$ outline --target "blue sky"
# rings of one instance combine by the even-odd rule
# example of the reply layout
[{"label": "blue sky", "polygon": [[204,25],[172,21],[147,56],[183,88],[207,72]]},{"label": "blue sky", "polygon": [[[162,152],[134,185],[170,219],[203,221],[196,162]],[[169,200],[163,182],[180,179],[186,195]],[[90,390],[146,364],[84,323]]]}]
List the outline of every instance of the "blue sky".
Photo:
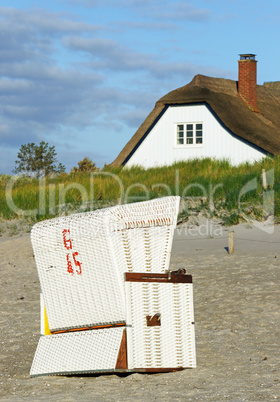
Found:
[{"label": "blue sky", "polygon": [[168,92],[190,82],[196,74],[200,74],[237,80],[237,62],[240,53],[257,53],[258,67],[258,84],[268,81],[279,81],[280,6],[278,0],[267,1],[251,0],[199,0],[191,1],[151,0],[44,0],[40,2],[31,0],[2,0],[0,7],[0,173],[11,173],[14,168],[18,150],[23,143],[45,141],[55,146],[59,162],[63,163],[68,171],[86,156],[93,160],[99,168],[112,162],[153,108],[156,101]]}]

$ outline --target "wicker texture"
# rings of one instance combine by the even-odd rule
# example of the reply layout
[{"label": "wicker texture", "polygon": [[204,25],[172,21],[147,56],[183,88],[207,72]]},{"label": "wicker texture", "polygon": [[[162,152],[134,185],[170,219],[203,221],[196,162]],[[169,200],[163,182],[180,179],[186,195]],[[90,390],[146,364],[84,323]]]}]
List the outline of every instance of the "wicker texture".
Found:
[{"label": "wicker texture", "polygon": [[123,273],[127,271],[142,272],[163,272],[168,268],[174,228],[176,224],[179,204],[179,197],[166,197],[161,199],[109,208],[92,212],[53,219],[36,224],[31,233],[31,239],[51,332],[66,329],[111,324],[125,322],[125,307]]},{"label": "wicker texture", "polygon": [[[127,282],[126,287],[128,314],[128,368],[150,368],[177,367],[192,368],[196,367],[193,302],[192,284],[154,283]],[[147,326],[146,317],[155,315],[160,314],[161,326]]]},{"label": "wicker texture", "polygon": [[[126,323],[128,367],[124,370],[195,367],[195,357],[192,288],[192,283],[159,283],[125,282],[125,272],[163,274],[169,269],[170,255],[179,206],[179,197],[166,197],[160,199],[132,204],[117,206],[101,210],[58,218],[38,223],[33,227],[31,238],[42,292],[41,333],[45,332],[44,311],[45,306],[51,332],[76,328],[94,327]],[[116,371],[116,364],[124,327],[111,327],[41,336],[35,355],[31,370],[31,375]],[[161,326],[147,327],[146,316],[161,313]]]},{"label": "wicker texture", "polygon": [[[121,280],[114,267],[114,263],[108,242],[105,235],[101,233],[97,236],[88,236],[80,231],[90,227],[90,223],[94,220],[92,215],[76,221],[70,217],[47,222],[39,226],[32,231],[32,242],[43,295],[51,331],[95,325],[121,322],[125,321],[123,292],[121,290]],[[63,243],[63,230],[70,230],[72,250],[67,250]],[[75,259],[81,263],[82,274],[78,276],[72,252],[79,252]],[[67,254],[71,262],[74,274],[68,272]],[[96,219],[98,220],[101,214],[97,214]],[[79,223],[84,229],[79,230]],[[105,299],[109,303],[104,303]]]},{"label": "wicker texture", "polygon": [[89,372],[113,370],[115,369],[118,353],[123,332],[123,328],[112,328],[108,329],[104,329],[88,331],[79,331],[72,333],[44,336],[40,337],[30,373],[31,376],[38,376],[46,374],[65,374]]}]

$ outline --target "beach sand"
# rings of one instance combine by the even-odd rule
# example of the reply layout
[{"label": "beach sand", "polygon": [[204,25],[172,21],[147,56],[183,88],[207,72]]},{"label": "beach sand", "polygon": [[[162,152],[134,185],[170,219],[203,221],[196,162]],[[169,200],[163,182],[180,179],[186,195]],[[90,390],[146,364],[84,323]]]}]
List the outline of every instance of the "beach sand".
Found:
[{"label": "beach sand", "polygon": [[[171,259],[171,269],[185,268],[193,277],[196,337],[197,368],[165,374],[96,375],[29,377],[29,372],[39,337],[39,284],[29,234],[0,238],[1,304],[0,361],[0,400],[43,400],[66,401],[86,400],[103,401],[149,400],[196,401],[240,401],[264,401],[280,399],[280,289],[280,226],[269,228],[272,233],[244,224],[229,229],[207,221],[198,226],[181,226],[176,230]],[[235,250],[230,256],[227,252],[228,232],[234,230]]]}]

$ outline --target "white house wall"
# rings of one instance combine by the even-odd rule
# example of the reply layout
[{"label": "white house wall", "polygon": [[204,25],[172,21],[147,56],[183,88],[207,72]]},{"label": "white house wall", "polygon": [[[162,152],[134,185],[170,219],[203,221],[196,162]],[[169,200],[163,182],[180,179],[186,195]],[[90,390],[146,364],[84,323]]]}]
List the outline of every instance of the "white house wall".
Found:
[{"label": "white house wall", "polygon": [[[163,115],[128,161],[125,166],[139,165],[146,168],[155,166],[170,165],[177,161],[203,157],[207,157],[221,159],[225,158],[230,160],[232,164],[237,165],[246,161],[252,162],[259,160],[265,156],[265,154],[245,143],[232,135],[225,129],[211,112],[205,105],[187,105],[185,106],[170,106]],[[203,123],[203,145],[176,145],[176,123],[197,123]]]}]

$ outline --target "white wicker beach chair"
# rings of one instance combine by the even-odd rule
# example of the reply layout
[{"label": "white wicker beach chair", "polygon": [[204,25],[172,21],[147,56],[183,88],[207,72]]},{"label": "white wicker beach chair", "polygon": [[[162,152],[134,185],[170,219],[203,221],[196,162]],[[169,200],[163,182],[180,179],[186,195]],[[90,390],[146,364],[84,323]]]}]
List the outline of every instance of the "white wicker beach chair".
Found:
[{"label": "white wicker beach chair", "polygon": [[159,199],[131,204],[117,206],[87,213],[76,214],[40,222],[33,227],[31,237],[41,288],[41,335],[30,372],[31,376],[58,374],[117,372],[153,372],[168,371],[196,367],[192,286],[192,276],[181,273],[171,273],[169,269],[170,255],[179,206],[179,197],[165,197]]}]

